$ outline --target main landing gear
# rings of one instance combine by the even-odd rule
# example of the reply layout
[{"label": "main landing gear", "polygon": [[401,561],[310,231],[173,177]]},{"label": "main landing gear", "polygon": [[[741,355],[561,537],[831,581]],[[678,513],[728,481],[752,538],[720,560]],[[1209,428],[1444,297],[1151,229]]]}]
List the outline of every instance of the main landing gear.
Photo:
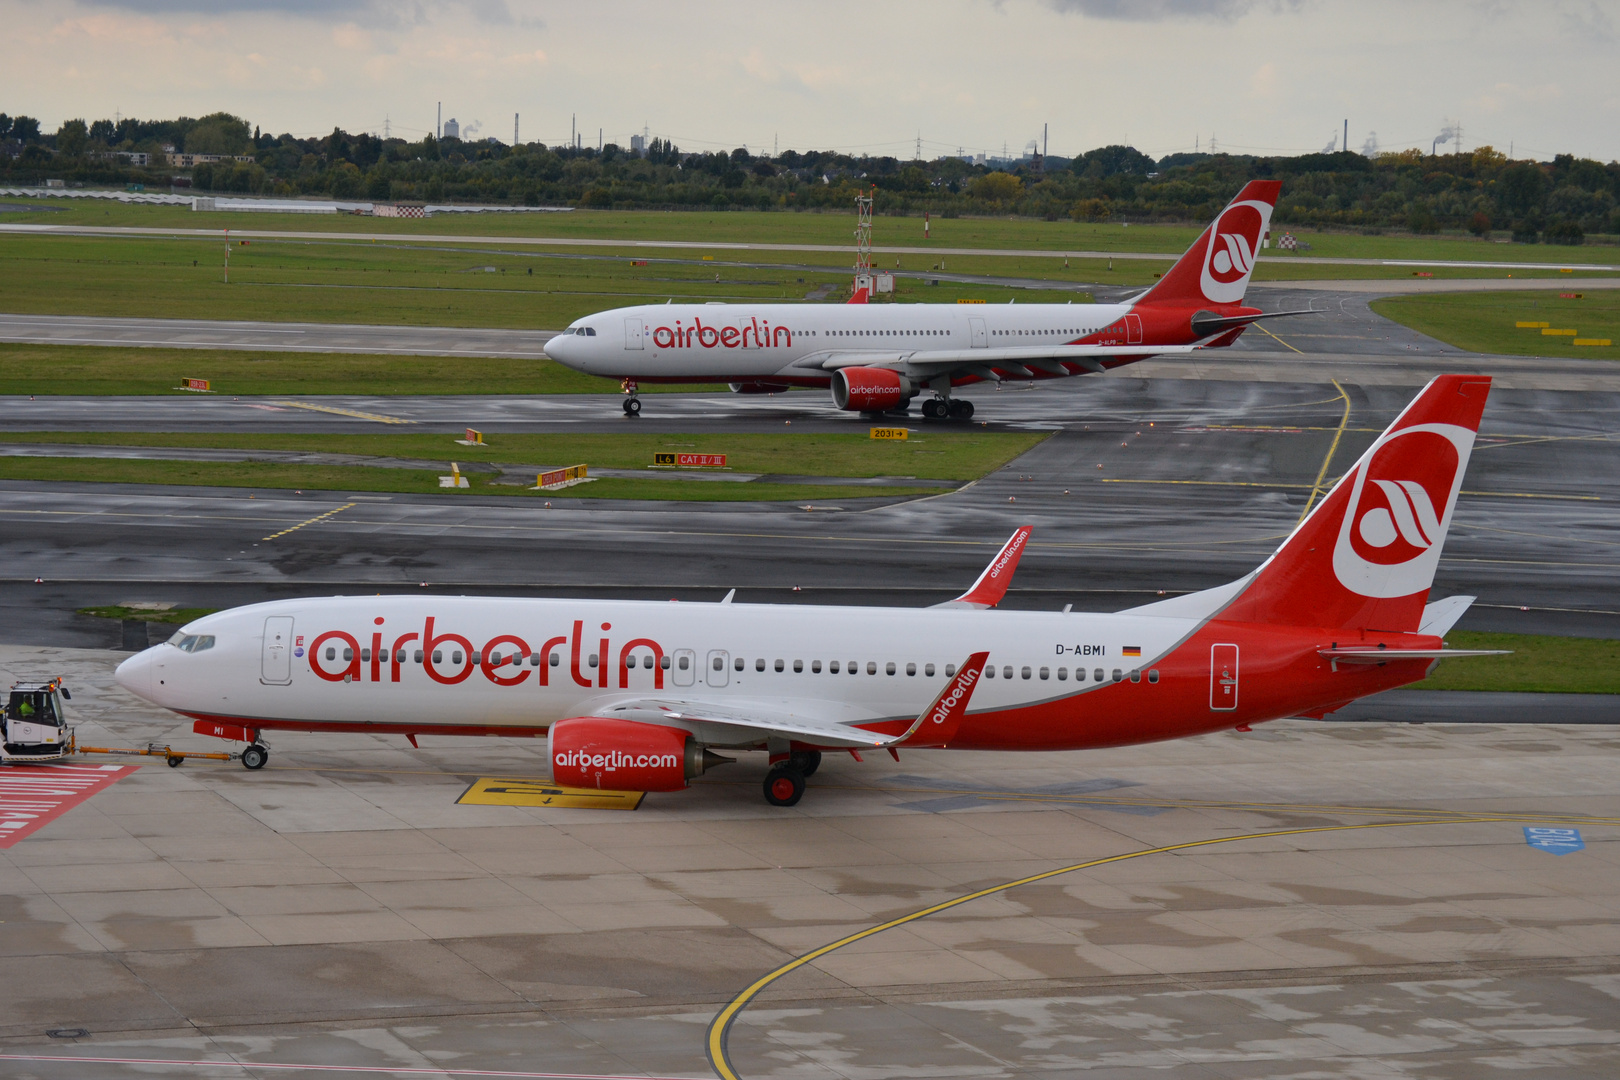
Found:
[{"label": "main landing gear", "polygon": [[819,751],[795,751],[787,759],[774,764],[767,774],[763,786],[763,792],[767,802],[774,806],[791,807],[803,797],[807,778],[815,773],[821,762],[822,756]]},{"label": "main landing gear", "polygon": [[921,408],[923,417],[930,419],[953,419],[966,420],[971,419],[975,411],[972,401],[940,398],[936,397],[924,401]]},{"label": "main landing gear", "polygon": [[642,405],[637,395],[638,389],[636,381],[628,378],[621,381],[621,392],[627,395],[623,403],[623,410],[626,416],[632,418],[639,417]]}]

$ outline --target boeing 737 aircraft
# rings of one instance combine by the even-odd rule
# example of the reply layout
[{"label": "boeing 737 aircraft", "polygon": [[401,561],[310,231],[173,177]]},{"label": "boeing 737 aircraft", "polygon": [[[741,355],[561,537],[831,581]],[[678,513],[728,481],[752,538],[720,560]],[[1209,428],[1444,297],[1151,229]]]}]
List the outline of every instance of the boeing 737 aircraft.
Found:
[{"label": "boeing 737 aircraft", "polygon": [[555,782],[576,787],[645,791],[676,791],[735,750],[769,753],[764,796],[775,805],[794,805],[825,752],[898,752],[910,748],[1059,751],[1165,740],[1291,716],[1321,717],[1360,697],[1421,680],[1440,657],[1479,654],[1445,649],[1442,639],[1474,598],[1427,599],[1490,387],[1486,377],[1447,375],[1433,379],[1259,569],[1230,584],[1112,614],[996,610],[1030,533],[1021,528],[968,592],[934,609],[907,609],[461,597],[379,596],[275,601],[211,614],[119,665],[117,680],[142,698],[196,719],[196,731],[250,741],[243,764],[261,768],[268,757],[260,733],[282,730],[451,735],[546,736]]},{"label": "boeing 737 aircraft", "polygon": [[1242,303],[1281,185],[1276,181],[1251,181],[1153,288],[1122,304],[1014,304],[993,306],[926,304],[664,304],[614,309],[579,319],[543,347],[549,358],[583,372],[620,379],[627,395],[622,407],[627,415],[640,415],[637,383],[728,382],[737,393],[772,393],[798,386],[829,387],[838,409],[871,414],[906,411],[912,399],[925,389],[933,394],[921,405],[924,418],[971,418],[974,403],[950,396],[954,387],[982,381],[1040,380],[1107,371],[1154,355],[1231,345],[1253,321],[1309,311],[1263,313]]}]

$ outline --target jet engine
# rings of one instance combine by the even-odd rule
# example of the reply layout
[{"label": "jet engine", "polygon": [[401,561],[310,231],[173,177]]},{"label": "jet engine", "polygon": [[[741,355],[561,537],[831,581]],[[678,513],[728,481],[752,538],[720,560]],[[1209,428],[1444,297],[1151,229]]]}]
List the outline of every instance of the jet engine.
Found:
[{"label": "jet engine", "polygon": [[864,412],[882,412],[901,406],[913,397],[916,391],[909,379],[890,369],[866,367],[841,368],[833,374],[831,386],[834,405],[841,410]]},{"label": "jet engine", "polygon": [[732,761],[706,749],[683,729],[634,721],[579,716],[553,723],[547,737],[555,783],[573,787],[636,791],[673,791],[687,788],[689,780],[714,766]]}]

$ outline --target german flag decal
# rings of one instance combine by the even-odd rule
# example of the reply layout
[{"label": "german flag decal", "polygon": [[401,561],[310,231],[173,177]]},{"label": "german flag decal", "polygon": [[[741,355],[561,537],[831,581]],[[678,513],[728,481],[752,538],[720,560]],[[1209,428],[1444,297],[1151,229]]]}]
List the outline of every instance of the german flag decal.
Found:
[{"label": "german flag decal", "polygon": [[1121,649],[1124,657],[1140,657],[1142,652],[1141,646],[1125,646]]}]

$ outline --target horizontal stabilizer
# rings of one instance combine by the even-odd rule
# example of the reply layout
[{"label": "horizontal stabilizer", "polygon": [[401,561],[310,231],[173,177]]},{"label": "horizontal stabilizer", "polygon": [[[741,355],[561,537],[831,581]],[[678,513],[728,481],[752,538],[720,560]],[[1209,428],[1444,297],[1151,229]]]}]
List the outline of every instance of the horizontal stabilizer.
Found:
[{"label": "horizontal stabilizer", "polygon": [[1452,629],[1471,605],[1477,598],[1473,596],[1460,595],[1448,597],[1426,605],[1423,611],[1418,632],[1422,634],[1442,637]]},{"label": "horizontal stabilizer", "polygon": [[1412,649],[1399,648],[1356,647],[1319,649],[1317,654],[1332,661],[1335,671],[1339,664],[1366,665],[1382,664],[1392,661],[1422,659],[1443,659],[1511,654],[1511,650]]},{"label": "horizontal stabilizer", "polygon": [[1311,308],[1288,311],[1221,316],[1209,311],[1202,311],[1194,315],[1191,320],[1192,332],[1199,338],[1211,336],[1233,328],[1244,327],[1261,320],[1300,315],[1324,313],[1324,309]]}]

